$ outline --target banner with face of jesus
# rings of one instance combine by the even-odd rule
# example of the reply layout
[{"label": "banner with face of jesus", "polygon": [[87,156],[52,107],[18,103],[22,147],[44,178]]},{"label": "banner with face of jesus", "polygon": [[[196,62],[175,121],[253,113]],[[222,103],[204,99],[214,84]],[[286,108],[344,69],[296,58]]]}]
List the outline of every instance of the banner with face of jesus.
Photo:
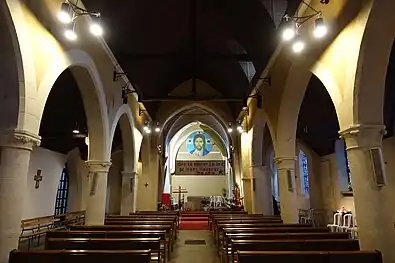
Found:
[{"label": "banner with face of jesus", "polygon": [[201,131],[197,131],[192,133],[188,136],[186,146],[189,153],[194,156],[204,156],[210,153],[212,149],[212,141],[210,137],[206,132]]}]

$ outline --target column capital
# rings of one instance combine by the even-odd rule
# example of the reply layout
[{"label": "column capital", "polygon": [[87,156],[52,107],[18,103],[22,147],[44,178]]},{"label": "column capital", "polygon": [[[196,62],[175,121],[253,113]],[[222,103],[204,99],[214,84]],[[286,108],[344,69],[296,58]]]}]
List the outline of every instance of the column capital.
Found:
[{"label": "column capital", "polygon": [[88,167],[89,172],[108,172],[112,164],[112,163],[108,161],[93,160],[89,160],[85,162],[87,167]]},{"label": "column capital", "polygon": [[381,145],[382,137],[386,134],[385,125],[377,124],[357,124],[351,126],[348,128],[339,132],[340,137],[344,139],[347,145],[347,149],[362,147],[368,147],[379,146]]},{"label": "column capital", "polygon": [[278,170],[285,169],[295,169],[295,163],[297,159],[297,157],[295,156],[280,156],[282,157],[278,157],[274,158],[274,161],[276,165]]},{"label": "column capital", "polygon": [[35,134],[22,130],[15,130],[7,132],[6,132],[4,136],[1,138],[1,146],[13,148],[17,148],[29,150],[31,151],[34,147],[36,147],[40,146],[41,141],[41,137]]}]

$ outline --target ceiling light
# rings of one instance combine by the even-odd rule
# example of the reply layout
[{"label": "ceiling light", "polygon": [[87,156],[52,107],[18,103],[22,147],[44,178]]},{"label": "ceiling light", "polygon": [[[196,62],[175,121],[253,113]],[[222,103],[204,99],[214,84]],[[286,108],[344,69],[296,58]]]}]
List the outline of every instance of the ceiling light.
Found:
[{"label": "ceiling light", "polygon": [[145,132],[148,134],[152,133],[151,132],[151,130],[152,129],[149,128],[145,129]]},{"label": "ceiling light", "polygon": [[293,52],[296,53],[301,53],[304,49],[305,47],[305,43],[299,38],[297,38],[293,44],[292,47]]},{"label": "ceiling light", "polygon": [[92,22],[90,26],[90,32],[95,36],[99,36],[103,35],[103,29],[100,24],[99,18],[100,16],[100,14],[98,14],[92,17]]},{"label": "ceiling light", "polygon": [[243,133],[244,131],[242,124],[239,124],[237,127],[237,129],[239,133]]},{"label": "ceiling light", "polygon": [[78,129],[74,129],[72,132],[72,133],[77,134],[81,133],[80,132]]},{"label": "ceiling light", "polygon": [[77,34],[76,34],[74,29],[75,27],[74,23],[66,27],[64,34],[67,39],[71,41],[73,41],[77,40]]},{"label": "ceiling light", "polygon": [[62,23],[67,24],[71,22],[72,21],[71,12],[70,13],[71,9],[69,3],[65,3],[67,2],[63,3],[62,2],[61,9],[58,14],[58,18]]},{"label": "ceiling light", "polygon": [[284,30],[282,35],[283,39],[283,40],[288,41],[292,40],[295,36],[296,34],[295,29],[291,28],[287,28],[285,29]]},{"label": "ceiling light", "polygon": [[227,129],[228,133],[232,133],[233,131],[234,130],[230,127]]},{"label": "ceiling light", "polygon": [[315,21],[315,28],[313,32],[314,37],[317,38],[321,38],[325,36],[327,34],[328,30],[327,26],[325,24],[323,18],[317,18]]},{"label": "ceiling light", "polygon": [[145,132],[146,131],[150,129],[149,128],[146,124],[143,128]]},{"label": "ceiling light", "polygon": [[156,127],[155,130],[156,133],[159,133],[160,132],[160,128],[158,127]]}]

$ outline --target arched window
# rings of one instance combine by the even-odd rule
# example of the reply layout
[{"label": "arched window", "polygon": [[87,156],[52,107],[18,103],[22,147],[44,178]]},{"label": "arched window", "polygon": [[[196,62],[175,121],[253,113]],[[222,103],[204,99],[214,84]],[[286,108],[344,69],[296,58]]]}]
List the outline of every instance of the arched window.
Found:
[{"label": "arched window", "polygon": [[303,194],[305,195],[309,194],[309,187],[308,168],[308,160],[306,154],[302,151],[300,151],[299,154],[299,161],[300,177],[301,189]]},{"label": "arched window", "polygon": [[270,154],[270,167],[272,178],[271,182],[272,186],[272,194],[277,201],[281,200],[280,199],[279,193],[278,178],[278,174],[277,167],[274,160],[274,151],[271,151]]},{"label": "arched window", "polygon": [[350,174],[350,165],[348,157],[347,150],[345,149],[344,151],[346,162],[347,180],[348,178],[348,190],[351,191],[352,191],[351,172]]},{"label": "arched window", "polygon": [[64,214],[66,213],[67,209],[68,190],[69,188],[69,180],[68,176],[67,167],[65,167],[62,172],[58,187],[56,199],[55,208],[55,215]]}]

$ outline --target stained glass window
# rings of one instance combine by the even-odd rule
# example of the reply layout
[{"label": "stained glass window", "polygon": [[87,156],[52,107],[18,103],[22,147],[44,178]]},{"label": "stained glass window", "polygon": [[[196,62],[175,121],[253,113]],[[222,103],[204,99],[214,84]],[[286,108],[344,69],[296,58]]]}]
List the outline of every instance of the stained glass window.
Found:
[{"label": "stained glass window", "polygon": [[347,169],[348,185],[348,190],[352,191],[351,173],[350,172],[350,163],[348,157],[347,151],[345,148],[344,154],[345,152],[346,166],[347,164],[346,171]]},{"label": "stained glass window", "polygon": [[303,151],[300,151],[299,154],[299,159],[300,173],[301,189],[303,194],[309,194],[309,181],[308,174],[309,176],[308,169],[308,159],[306,155]]},{"label": "stained glass window", "polygon": [[62,172],[58,187],[56,198],[55,207],[55,215],[64,214],[66,213],[67,209],[68,190],[69,186],[69,179],[67,169],[67,167],[65,167]]}]

